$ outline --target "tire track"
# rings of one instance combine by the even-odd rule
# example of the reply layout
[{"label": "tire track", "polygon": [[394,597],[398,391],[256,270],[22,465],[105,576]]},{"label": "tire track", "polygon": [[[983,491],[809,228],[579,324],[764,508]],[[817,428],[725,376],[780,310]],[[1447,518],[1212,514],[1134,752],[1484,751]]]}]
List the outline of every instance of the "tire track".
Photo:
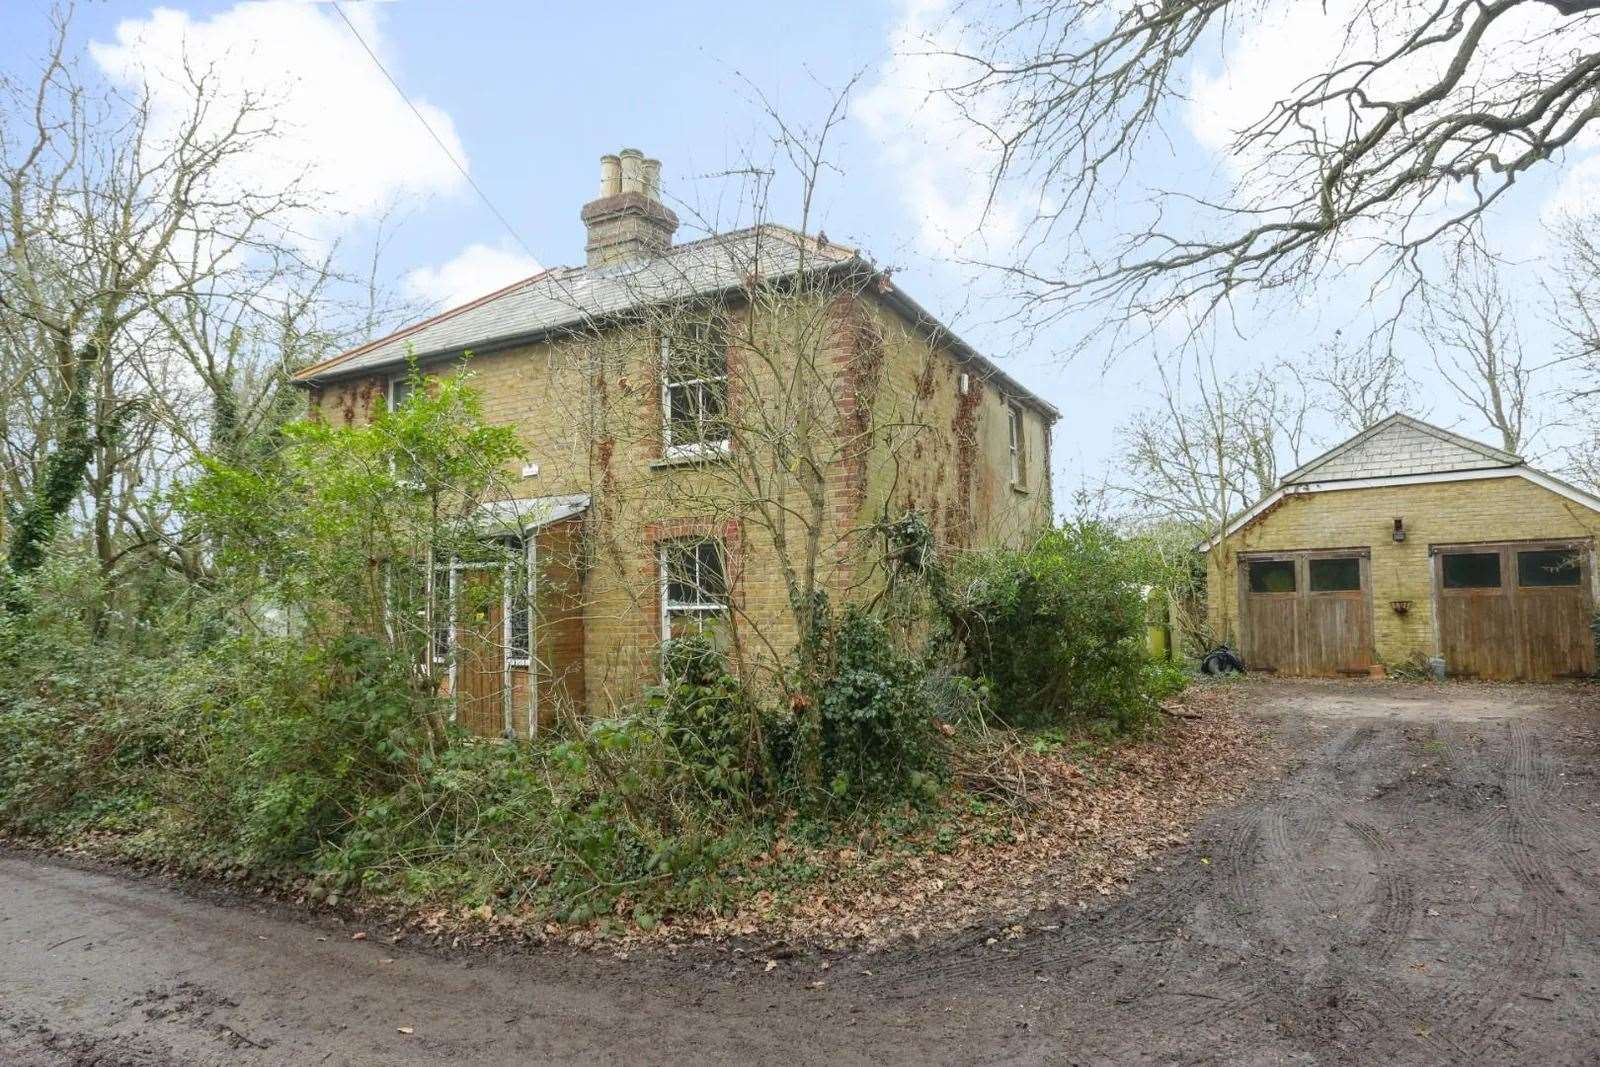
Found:
[{"label": "tire track", "polygon": [[1506,953],[1495,965],[1449,998],[1449,1030],[1457,1035],[1451,1043],[1464,1058],[1482,1058],[1502,1026],[1500,1018],[1514,999],[1549,976],[1552,964],[1562,955],[1562,892],[1540,847],[1556,838],[1544,803],[1560,786],[1542,749],[1520,720],[1507,721],[1506,736],[1507,752],[1502,774],[1508,807],[1498,822],[1499,858],[1522,895],[1517,912],[1496,921],[1491,943],[1507,945]]},{"label": "tire track", "polygon": [[1391,960],[1411,930],[1415,916],[1415,888],[1411,880],[1401,869],[1392,846],[1377,827],[1359,820],[1345,819],[1344,824],[1368,851],[1377,867],[1379,883],[1376,912],[1361,941],[1373,961],[1381,965]]}]

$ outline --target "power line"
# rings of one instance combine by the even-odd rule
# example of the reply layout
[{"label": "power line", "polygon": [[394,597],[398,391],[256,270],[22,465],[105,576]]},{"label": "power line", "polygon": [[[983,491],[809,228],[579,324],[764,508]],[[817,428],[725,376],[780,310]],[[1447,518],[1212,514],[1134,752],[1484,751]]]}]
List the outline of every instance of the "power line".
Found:
[{"label": "power line", "polygon": [[331,5],[366,53],[406,104],[439,148],[461,174],[494,216],[530,258],[537,262],[539,258],[528,245],[504,215],[472,177],[388,70],[345,13],[338,0],[334,0]]}]

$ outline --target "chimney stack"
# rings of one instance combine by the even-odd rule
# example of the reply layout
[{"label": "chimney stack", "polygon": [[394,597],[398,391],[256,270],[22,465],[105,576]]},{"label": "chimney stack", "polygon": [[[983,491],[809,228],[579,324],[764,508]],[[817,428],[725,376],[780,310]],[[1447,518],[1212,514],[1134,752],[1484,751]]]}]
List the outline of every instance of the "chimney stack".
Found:
[{"label": "chimney stack", "polygon": [[587,264],[592,267],[661,254],[671,247],[672,236],[678,225],[678,218],[660,200],[660,160],[645,158],[639,150],[627,147],[617,154],[601,156],[600,196],[582,207],[581,217],[587,229]]}]

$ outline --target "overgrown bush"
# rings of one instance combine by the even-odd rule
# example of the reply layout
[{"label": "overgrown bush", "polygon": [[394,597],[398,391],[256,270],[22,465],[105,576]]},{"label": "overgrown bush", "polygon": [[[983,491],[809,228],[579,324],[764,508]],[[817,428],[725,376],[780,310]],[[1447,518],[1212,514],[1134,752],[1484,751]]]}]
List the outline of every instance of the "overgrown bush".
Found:
[{"label": "overgrown bush", "polygon": [[766,768],[760,703],[732,673],[723,652],[707,637],[691,636],[669,641],[664,650],[664,684],[647,695],[643,709],[657,716],[669,745],[693,779],[711,797],[748,806],[754,802]]},{"label": "overgrown bush", "polygon": [[995,713],[1007,723],[1026,726],[1080,724],[1120,733],[1147,723],[1164,686],[1146,669],[1144,588],[1146,575],[1138,552],[1103,522],[1085,521],[1050,530],[1025,551],[986,551],[959,557],[941,587],[940,598],[952,641],[968,675],[992,681]]},{"label": "overgrown bush", "polygon": [[26,602],[29,610],[17,616],[0,610],[0,821],[32,831],[85,822],[115,822],[149,804],[154,768],[167,757],[180,729],[163,704],[155,674],[138,655],[108,653],[97,647],[93,623],[80,610],[97,595],[98,571],[92,561],[57,557],[13,586],[13,595]]},{"label": "overgrown bush", "polygon": [[778,759],[787,762],[792,777],[804,786],[823,789],[833,800],[935,795],[942,762],[931,712],[918,698],[923,669],[919,662],[896,648],[882,619],[856,604],[836,615],[820,596],[811,632],[801,646],[800,687],[789,738],[779,743]]}]

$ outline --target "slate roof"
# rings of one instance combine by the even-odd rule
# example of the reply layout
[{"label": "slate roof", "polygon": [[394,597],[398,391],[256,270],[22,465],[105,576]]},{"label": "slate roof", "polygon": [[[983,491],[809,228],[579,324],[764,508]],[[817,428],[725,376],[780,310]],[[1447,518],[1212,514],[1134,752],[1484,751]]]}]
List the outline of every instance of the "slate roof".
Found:
[{"label": "slate roof", "polygon": [[810,237],[785,227],[767,224],[676,245],[663,255],[598,267],[560,267],[542,272],[298,372],[293,380],[307,386],[353,376],[401,368],[410,354],[423,363],[459,357],[466,349],[480,354],[577,329],[640,306],[721,292],[744,285],[752,274],[776,281],[804,269],[860,269],[878,277],[876,291],[911,323],[955,350],[959,358],[974,365],[983,377],[999,381],[1006,391],[1055,418],[1060,413],[956,336],[894,285],[857,250]]},{"label": "slate roof", "polygon": [[1404,414],[1395,413],[1282,477],[1281,485],[1440,473],[1520,466],[1524,462],[1520,457]]}]

